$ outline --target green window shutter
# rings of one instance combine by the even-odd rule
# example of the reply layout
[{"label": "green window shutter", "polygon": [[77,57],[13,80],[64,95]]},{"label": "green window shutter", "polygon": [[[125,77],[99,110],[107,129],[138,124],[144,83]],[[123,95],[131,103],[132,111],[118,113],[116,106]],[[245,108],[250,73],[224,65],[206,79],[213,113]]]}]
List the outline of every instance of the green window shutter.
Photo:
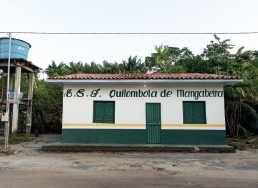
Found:
[{"label": "green window shutter", "polygon": [[184,101],[183,104],[183,123],[186,124],[206,124],[206,115],[205,102],[203,101],[193,102],[195,101]]},{"label": "green window shutter", "polygon": [[183,112],[184,124],[193,124],[194,120],[194,104],[192,103],[187,102],[183,102]]},{"label": "green window shutter", "polygon": [[104,104],[99,102],[94,102],[94,121],[92,122],[97,123],[102,123],[104,120]]},{"label": "green window shutter", "polygon": [[111,101],[94,101],[93,110],[93,123],[115,123],[115,102]]},{"label": "green window shutter", "polygon": [[115,121],[114,122],[115,112],[115,103],[113,102],[106,102],[105,104],[105,108],[104,112],[105,114],[104,119],[104,123],[114,123]]},{"label": "green window shutter", "polygon": [[205,106],[205,102],[196,102],[195,105],[195,124],[206,124],[206,115]]}]

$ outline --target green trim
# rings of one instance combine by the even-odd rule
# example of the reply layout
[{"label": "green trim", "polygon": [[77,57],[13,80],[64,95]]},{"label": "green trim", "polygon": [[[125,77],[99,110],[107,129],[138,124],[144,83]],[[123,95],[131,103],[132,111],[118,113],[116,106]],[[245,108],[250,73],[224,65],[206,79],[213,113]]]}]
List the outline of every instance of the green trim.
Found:
[{"label": "green trim", "polygon": [[161,133],[161,143],[164,144],[189,144],[208,145],[225,145],[227,144],[226,139],[226,131],[224,130],[162,130]]},{"label": "green trim", "polygon": [[[99,143],[108,144],[146,144],[146,129],[62,129],[62,143],[92,143],[101,144]],[[226,130],[161,130],[161,144],[169,144],[196,145],[227,145],[226,138]]]},{"label": "green trim", "polygon": [[62,143],[97,143],[116,144],[144,144],[146,143],[145,134],[145,129],[63,129],[62,132]]}]

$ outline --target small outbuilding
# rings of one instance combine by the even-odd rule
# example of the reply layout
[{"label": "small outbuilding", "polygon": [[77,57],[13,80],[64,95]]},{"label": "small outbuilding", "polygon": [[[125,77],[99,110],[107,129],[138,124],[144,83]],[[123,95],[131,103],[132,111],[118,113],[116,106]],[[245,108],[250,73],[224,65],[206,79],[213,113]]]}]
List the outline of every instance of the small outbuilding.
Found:
[{"label": "small outbuilding", "polygon": [[89,143],[122,144],[181,144],[222,145],[226,145],[226,132],[225,121],[223,84],[234,84],[243,81],[242,78],[229,76],[210,74],[189,73],[187,74],[78,74],[49,78],[47,81],[53,84],[63,85],[63,108],[62,131],[62,143]]}]

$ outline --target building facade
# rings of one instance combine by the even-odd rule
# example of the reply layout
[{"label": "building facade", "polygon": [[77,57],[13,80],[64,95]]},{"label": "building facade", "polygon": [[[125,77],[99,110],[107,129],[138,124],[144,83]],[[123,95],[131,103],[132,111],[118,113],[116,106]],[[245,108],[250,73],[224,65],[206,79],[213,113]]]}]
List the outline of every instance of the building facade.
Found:
[{"label": "building facade", "polygon": [[94,74],[81,74],[58,77],[49,79],[50,83],[64,85],[63,104],[62,143],[89,143],[122,144],[192,144],[219,145],[226,145],[226,134],[224,110],[224,99],[223,84],[234,84],[242,81],[243,78],[195,73],[197,74]]}]

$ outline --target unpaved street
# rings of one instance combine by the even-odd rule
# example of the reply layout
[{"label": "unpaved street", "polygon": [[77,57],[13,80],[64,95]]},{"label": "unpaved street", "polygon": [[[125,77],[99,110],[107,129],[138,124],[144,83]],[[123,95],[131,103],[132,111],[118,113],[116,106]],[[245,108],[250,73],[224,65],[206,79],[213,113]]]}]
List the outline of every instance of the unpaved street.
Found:
[{"label": "unpaved street", "polygon": [[40,150],[43,143],[54,141],[60,139],[60,135],[43,135],[38,138],[30,142],[21,144],[11,145],[11,149],[16,151],[14,155],[0,155],[0,187],[17,187],[21,188],[26,187],[103,187],[198,187],[258,187],[258,150],[237,151],[237,153],[228,154],[182,153],[101,153],[97,152],[93,153],[45,153]]}]

